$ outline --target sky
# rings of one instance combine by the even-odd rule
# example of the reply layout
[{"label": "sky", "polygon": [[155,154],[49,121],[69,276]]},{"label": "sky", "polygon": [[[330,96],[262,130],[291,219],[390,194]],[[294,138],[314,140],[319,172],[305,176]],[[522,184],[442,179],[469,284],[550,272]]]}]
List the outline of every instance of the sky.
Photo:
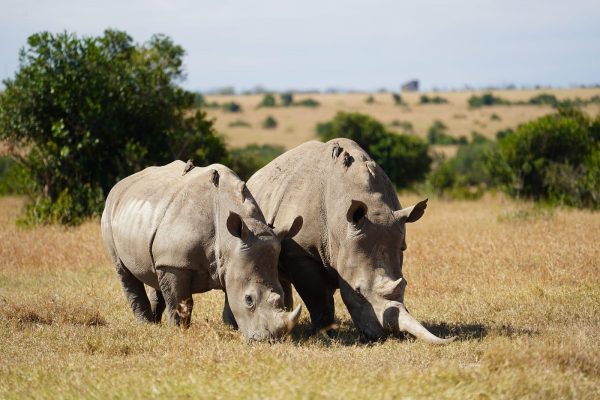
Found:
[{"label": "sky", "polygon": [[300,90],[338,88],[359,90],[398,89],[403,82],[416,78],[425,90],[509,85],[526,86],[541,85],[559,87],[600,84],[600,0],[529,0],[479,1],[387,0],[355,1],[304,0],[300,1],[268,0],[161,1],[153,0],[50,0],[0,0],[0,79],[12,78],[18,68],[18,52],[30,34],[42,31],[58,32],[67,31],[82,35],[101,35],[105,28],[124,30],[137,42],[143,43],[155,33],[166,34],[187,51],[184,59],[187,78],[182,84],[186,89],[203,91],[229,85],[240,91],[260,86],[275,90]]}]

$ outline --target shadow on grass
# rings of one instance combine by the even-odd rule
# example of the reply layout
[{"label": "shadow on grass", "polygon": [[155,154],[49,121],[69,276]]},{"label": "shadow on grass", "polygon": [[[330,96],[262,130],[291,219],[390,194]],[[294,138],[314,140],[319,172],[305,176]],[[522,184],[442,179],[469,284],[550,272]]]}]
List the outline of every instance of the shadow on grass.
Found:
[{"label": "shadow on grass", "polygon": [[[313,334],[310,322],[306,321],[299,324],[295,327],[291,334],[291,339],[293,343],[300,345],[313,341],[328,347],[334,344],[345,346],[354,346],[358,345],[367,346],[374,343],[380,343],[388,339],[409,340],[415,340],[413,336],[407,333],[390,334],[387,338],[383,338],[378,341],[368,341],[361,337],[350,321],[344,321],[340,323],[339,329],[330,332],[329,336],[324,333],[318,334]],[[439,337],[444,338],[456,336],[458,341],[482,340],[489,335],[494,335],[512,338],[522,336],[532,336],[540,334],[537,331],[525,328],[521,328],[508,325],[493,326],[477,323],[452,324],[442,323],[434,324],[424,323],[423,326],[427,328],[430,332]]]},{"label": "shadow on grass", "polygon": [[491,326],[477,323],[453,324],[439,323],[441,324],[430,324],[424,323],[423,325],[432,333],[437,336],[443,338],[451,336],[457,336],[457,340],[461,341],[468,340],[481,340],[491,334],[507,337],[528,336],[533,336],[538,334],[538,332],[530,329],[514,327],[510,325]]}]

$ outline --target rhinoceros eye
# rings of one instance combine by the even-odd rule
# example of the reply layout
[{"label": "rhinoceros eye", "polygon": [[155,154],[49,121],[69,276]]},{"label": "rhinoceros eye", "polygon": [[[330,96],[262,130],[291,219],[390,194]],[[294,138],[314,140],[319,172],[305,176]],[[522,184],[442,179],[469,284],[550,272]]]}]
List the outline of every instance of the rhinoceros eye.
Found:
[{"label": "rhinoceros eye", "polygon": [[253,299],[251,295],[245,295],[244,299],[245,303],[248,308],[253,308],[254,304],[254,303]]}]

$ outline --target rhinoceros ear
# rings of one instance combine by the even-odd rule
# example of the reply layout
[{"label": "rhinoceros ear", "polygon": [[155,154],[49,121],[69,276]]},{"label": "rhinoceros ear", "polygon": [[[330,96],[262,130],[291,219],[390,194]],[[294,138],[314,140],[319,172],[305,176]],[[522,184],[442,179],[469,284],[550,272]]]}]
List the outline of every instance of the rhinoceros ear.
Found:
[{"label": "rhinoceros ear", "polygon": [[226,226],[228,230],[232,236],[239,238],[244,241],[248,240],[249,231],[246,225],[240,215],[232,211],[231,210],[227,220]]},{"label": "rhinoceros ear", "polygon": [[367,213],[368,209],[367,205],[361,201],[357,200],[352,200],[351,204],[347,212],[346,217],[348,222],[356,225],[360,225],[363,221]]},{"label": "rhinoceros ear", "polygon": [[394,211],[394,215],[397,220],[401,222],[411,223],[416,221],[422,217],[425,211],[427,204],[428,199],[425,199],[413,206],[405,208],[400,210]]},{"label": "rhinoceros ear", "polygon": [[277,237],[281,240],[288,238],[292,238],[299,232],[303,225],[303,220],[302,216],[297,216],[293,221],[291,226],[279,228],[274,228],[274,232]]}]

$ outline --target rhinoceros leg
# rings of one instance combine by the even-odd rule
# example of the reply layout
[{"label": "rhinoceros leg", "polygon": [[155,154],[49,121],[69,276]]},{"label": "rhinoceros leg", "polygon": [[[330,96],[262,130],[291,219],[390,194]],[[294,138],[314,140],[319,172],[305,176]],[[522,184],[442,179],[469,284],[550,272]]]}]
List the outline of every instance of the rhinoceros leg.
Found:
[{"label": "rhinoceros leg", "polygon": [[144,287],[144,284],[140,281],[119,261],[116,264],[116,270],[122,286],[125,295],[133,311],[135,318],[144,322],[154,322],[154,318],[151,309],[150,303]]},{"label": "rhinoceros leg", "polygon": [[[169,324],[179,326],[181,322],[181,318],[177,312],[177,305],[183,301],[192,298],[192,282],[194,271],[187,269],[161,266],[156,268],[160,290],[164,299],[168,313],[168,318]],[[190,315],[193,307],[193,300],[188,306]]]},{"label": "rhinoceros leg", "polygon": [[280,279],[280,283],[282,287],[284,296],[284,306],[286,311],[292,311],[293,307],[293,300],[292,285],[290,281],[284,278]]},{"label": "rhinoceros leg", "polygon": [[166,307],[166,304],[162,292],[151,287],[148,291],[148,295],[149,299],[154,320],[155,323],[160,323],[162,319],[162,315]]},{"label": "rhinoceros leg", "polygon": [[313,333],[318,333],[321,329],[330,327],[334,322],[334,304],[333,295],[336,289],[329,281],[329,277],[323,266],[311,259],[307,258],[297,258],[293,259],[288,259],[284,261],[286,276],[292,283],[308,309],[311,319]]},{"label": "rhinoceros leg", "polygon": [[225,324],[230,326],[234,329],[238,329],[238,326],[234,316],[230,308],[228,301],[227,295],[225,293],[225,302],[222,317]]}]

